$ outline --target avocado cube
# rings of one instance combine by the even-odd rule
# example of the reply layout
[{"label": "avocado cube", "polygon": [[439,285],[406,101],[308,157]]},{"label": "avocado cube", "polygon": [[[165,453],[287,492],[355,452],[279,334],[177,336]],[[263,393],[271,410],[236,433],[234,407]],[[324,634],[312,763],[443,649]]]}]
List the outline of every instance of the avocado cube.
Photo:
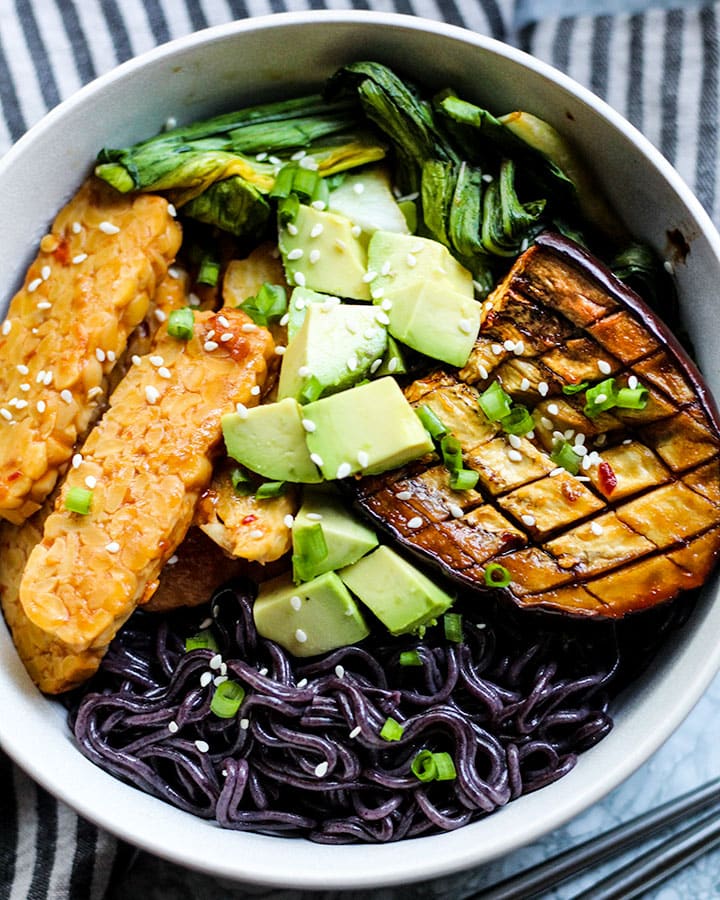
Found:
[{"label": "avocado cube", "polygon": [[[371,305],[327,303],[312,303],[305,310],[305,318],[300,328],[289,343],[283,358],[278,385],[278,398],[293,397],[301,402],[315,399],[350,387],[368,375],[374,362],[382,359],[387,347],[387,330],[377,319],[377,310]],[[308,386],[312,386],[314,394],[307,397]]]},{"label": "avocado cube", "polygon": [[343,478],[356,473],[375,474],[400,466],[433,450],[432,441],[394,379],[385,377],[332,395],[306,405],[303,412],[306,423],[311,423],[311,430],[306,433],[306,440],[312,459],[327,479]]},{"label": "avocado cube", "polygon": [[457,261],[443,244],[430,239],[388,231],[376,231],[371,237],[368,247],[368,270],[376,274],[371,283],[373,291],[381,290],[383,297],[393,301],[407,292],[413,296],[421,284],[428,283],[440,289],[450,290],[470,298],[474,297],[474,291],[471,273]]},{"label": "avocado cube", "polygon": [[287,327],[288,341],[291,341],[295,335],[300,329],[305,319],[306,309],[309,304],[314,303],[321,303],[334,302],[332,297],[307,288],[295,287],[290,297],[288,304],[288,316]]},{"label": "avocado cube", "polygon": [[344,583],[394,635],[415,633],[421,627],[429,624],[448,609],[453,604],[453,598],[417,569],[387,546],[381,546],[373,552],[338,573]]},{"label": "avocado cube", "polygon": [[279,226],[279,245],[288,282],[292,285],[311,288],[316,291],[359,300],[370,300],[369,284],[365,277],[367,272],[367,237],[344,216],[301,204],[293,221]]},{"label": "avocado cube", "polygon": [[306,483],[316,483],[324,480],[310,457],[305,437],[302,408],[293,398],[287,398],[278,402],[254,407],[241,413],[237,412],[223,416],[221,421],[227,454],[252,471],[270,480]]},{"label": "avocado cube", "polygon": [[[338,569],[353,563],[378,545],[378,540],[374,532],[349,511],[345,504],[336,496],[327,492],[305,490],[303,497],[303,502],[294,520],[292,530],[294,551],[297,552],[298,547],[302,542],[302,533],[306,529],[320,525],[327,549],[327,554],[322,560],[300,560],[301,564],[296,565],[296,555],[292,556],[296,581],[311,579],[325,572]],[[301,571],[302,578],[298,577]]]},{"label": "avocado cube", "polygon": [[328,572],[306,583],[296,586],[288,573],[262,584],[252,610],[256,628],[261,636],[274,641],[296,657],[309,657],[361,641],[370,633],[356,602],[335,572]]}]

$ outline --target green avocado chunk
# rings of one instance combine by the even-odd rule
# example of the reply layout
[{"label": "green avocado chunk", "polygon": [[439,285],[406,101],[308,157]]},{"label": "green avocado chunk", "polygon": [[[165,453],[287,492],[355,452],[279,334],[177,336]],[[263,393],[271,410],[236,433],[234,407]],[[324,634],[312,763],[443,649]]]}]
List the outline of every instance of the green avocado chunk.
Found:
[{"label": "green avocado chunk", "polygon": [[306,434],[307,445],[311,453],[311,458],[327,479],[343,478],[356,473],[375,474],[400,466],[433,450],[432,441],[393,377],[383,377],[332,395],[306,405],[303,411],[305,423],[311,427]]},{"label": "green avocado chunk", "polygon": [[346,389],[368,376],[376,360],[382,360],[387,347],[386,327],[377,320],[378,310],[371,305],[311,302],[305,309],[304,321],[289,343],[283,358],[278,385],[278,398],[293,397],[301,402],[311,400]]},{"label": "green avocado chunk", "polygon": [[[326,491],[314,490],[304,490],[302,505],[294,519],[292,530],[293,542],[293,569],[296,582],[309,580],[325,572],[338,569],[353,563],[378,545],[378,540],[374,532],[351,513],[338,497]],[[317,526],[322,530],[327,553],[322,559],[303,557],[301,550],[303,543],[303,534]]]},{"label": "green avocado chunk", "polygon": [[254,621],[260,635],[274,641],[297,657],[309,657],[358,642],[368,636],[369,630],[356,603],[336,573],[328,572],[306,583],[295,585],[290,575],[285,574],[262,584],[253,608]]},{"label": "green avocado chunk", "polygon": [[420,628],[431,623],[453,604],[453,598],[438,587],[420,571],[386,546],[380,547],[354,564],[339,571],[339,576],[352,593],[356,595],[388,629],[394,635],[414,633]]},{"label": "green avocado chunk", "polygon": [[292,340],[299,330],[304,322],[307,308],[312,303],[322,304],[339,302],[339,298],[335,298],[329,295],[320,293],[308,288],[295,287],[288,303],[288,319],[287,324],[288,342]]},{"label": "green avocado chunk", "polygon": [[222,429],[228,455],[252,471],[274,481],[284,481],[304,483],[316,483],[324,480],[311,460],[305,437],[302,407],[291,397],[278,402],[257,406],[243,412],[230,413],[222,417]]},{"label": "green avocado chunk", "polygon": [[375,276],[371,282],[371,294],[375,303],[386,303],[389,333],[401,342],[426,355],[458,367],[466,363],[479,332],[481,305],[475,300],[471,273],[455,260],[444,245],[432,240],[390,232],[377,231],[371,238],[368,251],[368,269]]},{"label": "green avocado chunk", "polygon": [[293,285],[310,288],[316,291],[358,300],[370,300],[370,291],[367,277],[367,237],[346,217],[301,204],[293,221],[279,227],[279,245],[288,282]]}]

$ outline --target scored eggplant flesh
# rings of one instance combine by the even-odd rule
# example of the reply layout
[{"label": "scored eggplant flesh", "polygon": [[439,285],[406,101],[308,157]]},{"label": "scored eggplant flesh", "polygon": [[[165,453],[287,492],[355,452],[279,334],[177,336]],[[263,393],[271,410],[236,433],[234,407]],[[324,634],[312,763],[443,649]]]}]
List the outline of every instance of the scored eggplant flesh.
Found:
[{"label": "scored eggplant flesh", "polygon": [[[434,453],[399,470],[357,480],[352,487],[358,507],[389,536],[463,586],[487,592],[486,571],[493,562],[506,568],[511,580],[504,590],[519,607],[614,619],[669,600],[707,580],[720,550],[720,425],[716,405],[695,366],[669,330],[641,300],[589,254],[567,239],[546,233],[522,255],[483,306],[482,328],[470,359],[461,371],[437,369],[407,385],[405,395],[413,407],[428,406],[462,445],[464,466],[480,475],[474,490],[455,491],[441,457]],[[612,376],[618,388],[637,382],[649,392],[643,409],[613,408],[590,417],[585,414],[586,393],[565,394],[562,387],[587,381],[591,387]],[[478,404],[479,395],[495,381],[533,416],[534,431],[511,440],[497,422],[489,421]],[[576,476],[561,467],[549,455],[561,437],[581,455]]]}]

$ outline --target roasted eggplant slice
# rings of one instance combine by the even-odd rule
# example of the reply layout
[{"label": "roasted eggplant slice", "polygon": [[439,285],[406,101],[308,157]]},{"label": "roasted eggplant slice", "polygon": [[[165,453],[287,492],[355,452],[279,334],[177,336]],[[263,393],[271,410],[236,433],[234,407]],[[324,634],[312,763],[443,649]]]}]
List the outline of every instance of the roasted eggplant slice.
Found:
[{"label": "roasted eggplant slice", "polygon": [[[484,305],[481,332],[468,364],[459,372],[435,371],[406,386],[406,397],[416,407],[427,406],[461,444],[463,467],[478,474],[474,488],[456,492],[440,451],[399,471],[355,482],[356,503],[385,533],[465,587],[486,591],[499,583],[518,606],[592,617],[617,618],[670,599],[706,580],[720,551],[720,428],[717,408],[697,369],[671,333],[639,298],[576,244],[554,235],[543,235],[523,254]],[[505,415],[488,412],[482,398],[492,385],[504,392]],[[523,433],[514,433],[506,410],[525,405],[531,417]]]}]

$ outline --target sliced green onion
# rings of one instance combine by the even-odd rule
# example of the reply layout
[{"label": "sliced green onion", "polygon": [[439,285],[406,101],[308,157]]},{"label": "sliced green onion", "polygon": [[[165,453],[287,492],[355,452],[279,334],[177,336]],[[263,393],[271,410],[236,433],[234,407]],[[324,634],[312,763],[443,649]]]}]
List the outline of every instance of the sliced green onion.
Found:
[{"label": "sliced green onion", "polygon": [[443,620],[444,633],[447,640],[456,643],[463,642],[462,615],[458,613],[444,613]]},{"label": "sliced green onion", "polygon": [[186,652],[197,649],[207,649],[216,650],[218,649],[216,641],[212,633],[208,630],[203,630],[191,637],[186,638],[185,643]]},{"label": "sliced green onion", "polygon": [[418,667],[423,665],[422,659],[416,650],[404,651],[400,653],[399,662],[401,666],[414,667]]},{"label": "sliced green onion", "polygon": [[248,495],[252,493],[252,482],[250,476],[243,470],[239,468],[234,468],[230,474],[231,483],[234,491],[240,495]]},{"label": "sliced green onion", "polygon": [[298,166],[295,171],[293,180],[292,189],[300,198],[309,201],[313,201],[315,191],[318,190],[318,184],[321,179],[316,171]]},{"label": "sliced green onion", "polygon": [[617,405],[617,393],[615,385],[615,379],[611,377],[602,381],[590,388],[586,392],[586,403],[583,411],[589,418],[598,415],[602,412],[611,409]]},{"label": "sliced green onion", "polygon": [[523,435],[533,430],[535,424],[531,415],[525,406],[518,404],[513,407],[508,415],[504,417],[500,420],[500,425],[505,433],[517,435]]},{"label": "sliced green onion", "polygon": [[511,413],[511,397],[504,391],[499,382],[495,381],[479,396],[478,403],[485,414],[490,421],[500,421]]},{"label": "sliced green onion", "polygon": [[169,336],[182,340],[188,340],[192,338],[194,333],[194,315],[193,310],[189,307],[172,310],[169,315],[167,329]]},{"label": "sliced green onion", "polygon": [[401,739],[404,729],[401,724],[391,717],[388,718],[383,725],[380,734],[381,738],[387,741],[397,741]]},{"label": "sliced green onion", "polygon": [[647,406],[649,395],[647,388],[639,386],[635,388],[626,387],[618,389],[616,399],[616,404],[618,408],[633,409],[643,410]]},{"label": "sliced green onion", "polygon": [[452,473],[456,472],[463,468],[462,447],[458,439],[451,434],[447,434],[440,440],[440,448],[444,464],[448,470]]},{"label": "sliced green onion", "polygon": [[330,195],[330,189],[325,178],[318,176],[317,183],[313,191],[311,199],[311,203],[321,203],[328,204]]},{"label": "sliced green onion", "polygon": [[456,778],[456,771],[453,760],[449,753],[445,752],[434,753],[428,750],[422,750],[416,755],[411,764],[411,771],[421,782],[426,783],[436,780],[452,780]]},{"label": "sliced green onion", "polygon": [[220,271],[220,262],[215,258],[206,254],[201,260],[197,278],[198,283],[215,286],[218,280]]},{"label": "sliced green onion", "polygon": [[274,184],[270,192],[269,196],[273,198],[286,198],[290,195],[293,188],[294,177],[298,167],[295,163],[289,163],[281,167],[276,176]]},{"label": "sliced green onion", "polygon": [[228,680],[219,684],[216,688],[211,701],[210,710],[217,716],[221,718],[232,718],[237,714],[245,696],[245,689],[238,683],[232,680]]},{"label": "sliced green onion", "polygon": [[286,483],[283,481],[276,481],[274,482],[264,482],[258,487],[255,493],[256,498],[260,500],[274,498],[283,494],[286,489]]},{"label": "sliced green onion", "polygon": [[293,531],[293,553],[292,557],[293,575],[296,583],[309,580],[317,567],[328,555],[328,549],[321,523],[316,522],[297,529]]},{"label": "sliced green onion", "polygon": [[68,489],[65,498],[65,509],[83,515],[89,514],[92,504],[93,494],[92,490],[79,487],[72,487]]},{"label": "sliced green onion", "polygon": [[310,375],[305,381],[300,396],[300,401],[303,403],[308,403],[318,399],[321,395],[323,391],[323,385],[315,375]]},{"label": "sliced green onion", "polygon": [[264,282],[256,296],[246,299],[239,307],[250,316],[256,324],[265,326],[271,321],[281,318],[287,310],[287,296],[283,286]]},{"label": "sliced green onion", "polygon": [[581,457],[576,454],[569,443],[563,440],[554,442],[553,449],[550,455],[551,460],[563,468],[571,474],[577,475],[580,469],[581,461]]},{"label": "sliced green onion", "polygon": [[505,567],[498,563],[489,563],[485,570],[484,576],[485,584],[490,587],[507,587],[511,582],[512,578],[510,573]]},{"label": "sliced green onion", "polygon": [[479,478],[479,473],[468,469],[463,468],[451,474],[450,481],[450,486],[452,490],[459,491],[471,490],[475,487]]},{"label": "sliced green onion", "polygon": [[298,214],[300,203],[299,199],[295,193],[281,199],[278,204],[278,215],[281,226],[294,221]]},{"label": "sliced green onion", "polygon": [[586,389],[589,385],[589,381],[584,381],[574,384],[567,384],[562,387],[562,392],[566,395],[573,395],[577,393],[581,392]]},{"label": "sliced green onion", "polygon": [[424,404],[415,410],[423,426],[433,440],[438,440],[444,437],[448,433],[446,427],[430,407]]}]

